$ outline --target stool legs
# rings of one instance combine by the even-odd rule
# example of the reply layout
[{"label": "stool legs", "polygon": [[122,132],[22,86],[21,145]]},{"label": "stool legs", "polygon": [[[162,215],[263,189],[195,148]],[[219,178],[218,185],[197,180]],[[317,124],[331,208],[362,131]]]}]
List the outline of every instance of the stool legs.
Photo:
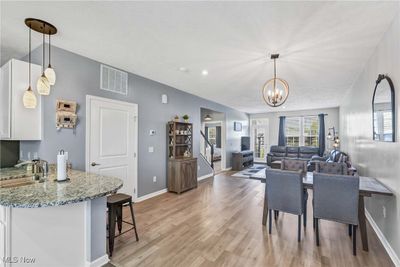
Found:
[{"label": "stool legs", "polygon": [[117,219],[117,223],[119,234],[121,234],[122,228],[122,218],[123,220],[122,213],[122,205],[121,205],[117,207],[116,212]]},{"label": "stool legs", "polygon": [[112,257],[113,250],[114,246],[115,230],[116,216],[116,209],[115,207],[111,207],[109,210],[109,215],[108,213],[109,221],[109,249],[110,257]]},{"label": "stool legs", "polygon": [[134,228],[136,239],[136,241],[140,241],[139,240],[137,232],[137,229],[135,221],[134,213],[133,210],[132,203],[130,200],[129,205],[130,209],[132,218],[132,223]]}]

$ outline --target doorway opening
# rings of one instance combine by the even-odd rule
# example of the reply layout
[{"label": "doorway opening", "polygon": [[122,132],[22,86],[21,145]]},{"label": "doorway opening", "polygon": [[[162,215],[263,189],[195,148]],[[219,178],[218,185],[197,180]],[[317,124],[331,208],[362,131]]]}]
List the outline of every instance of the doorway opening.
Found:
[{"label": "doorway opening", "polygon": [[251,119],[251,133],[250,137],[251,147],[250,149],[254,151],[254,162],[261,163],[266,163],[266,157],[268,152],[269,144],[269,120],[267,119]]},{"label": "doorway opening", "polygon": [[225,113],[220,112],[204,108],[201,108],[201,133],[200,150],[201,154],[206,160],[210,166],[213,170],[214,174],[216,174],[226,169],[226,154],[225,150],[226,140],[226,130]]}]

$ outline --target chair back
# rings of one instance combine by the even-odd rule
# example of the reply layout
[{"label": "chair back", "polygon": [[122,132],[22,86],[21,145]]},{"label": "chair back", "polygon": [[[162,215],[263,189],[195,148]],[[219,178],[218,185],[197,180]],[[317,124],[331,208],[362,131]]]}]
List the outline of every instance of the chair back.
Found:
[{"label": "chair back", "polygon": [[297,171],[301,170],[303,174],[307,173],[307,161],[303,160],[293,159],[282,159],[281,162],[281,170],[293,171]]},{"label": "chair back", "polygon": [[302,214],[304,209],[303,190],[303,183],[301,171],[286,171],[274,169],[266,169],[266,191],[268,204],[268,208],[274,210],[300,215]]},{"label": "chair back", "polygon": [[347,175],[348,173],[348,169],[346,163],[328,162],[317,162],[315,166],[315,171],[319,173],[334,174],[343,175]]},{"label": "chair back", "polygon": [[320,173],[314,172],[313,177],[314,216],[316,218],[330,220],[347,224],[358,225],[358,212],[359,190],[359,176],[339,175]]}]

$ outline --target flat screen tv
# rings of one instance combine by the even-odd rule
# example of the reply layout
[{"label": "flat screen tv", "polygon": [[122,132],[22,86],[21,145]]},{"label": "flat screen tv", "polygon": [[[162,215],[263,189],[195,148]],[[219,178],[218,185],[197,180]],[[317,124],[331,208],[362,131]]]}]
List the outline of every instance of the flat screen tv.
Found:
[{"label": "flat screen tv", "polygon": [[241,151],[250,150],[250,137],[246,136],[242,136],[241,139]]}]

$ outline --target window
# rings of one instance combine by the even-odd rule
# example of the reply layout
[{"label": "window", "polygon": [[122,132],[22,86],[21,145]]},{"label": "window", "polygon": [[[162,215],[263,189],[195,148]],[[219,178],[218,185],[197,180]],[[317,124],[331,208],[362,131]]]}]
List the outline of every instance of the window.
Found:
[{"label": "window", "polygon": [[305,117],[292,117],[286,118],[286,123],[285,127],[286,135],[286,142],[287,146],[295,146],[293,147],[302,146],[319,146],[319,121],[318,116],[307,116]]},{"label": "window", "polygon": [[216,127],[208,127],[208,139],[211,144],[216,145]]}]

